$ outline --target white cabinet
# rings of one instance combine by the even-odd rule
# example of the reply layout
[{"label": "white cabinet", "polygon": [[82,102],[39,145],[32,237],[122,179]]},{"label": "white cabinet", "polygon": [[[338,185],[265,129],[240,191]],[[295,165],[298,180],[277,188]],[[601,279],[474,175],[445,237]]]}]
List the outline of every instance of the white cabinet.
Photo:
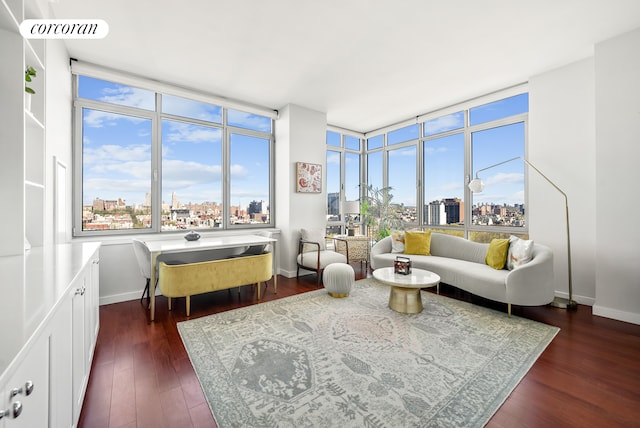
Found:
[{"label": "white cabinet", "polygon": [[49,367],[49,341],[47,335],[39,338],[17,368],[2,390],[3,394],[2,409],[6,411],[19,413],[17,417],[11,413],[2,419],[5,421],[5,428],[18,428],[47,427],[48,421]]},{"label": "white cabinet", "polygon": [[72,404],[73,426],[77,426],[88,382],[97,336],[97,330],[99,323],[98,290],[99,278],[99,258],[97,252],[79,276],[75,279],[70,288],[69,294],[72,304],[72,359]]},{"label": "white cabinet", "polygon": [[99,258],[97,252],[81,273],[74,281],[70,288],[69,295],[72,301],[72,393],[73,405],[72,410],[74,425],[75,427],[79,419],[87,386],[96,342],[99,323],[98,290],[99,278]]},{"label": "white cabinet", "polygon": [[[0,257],[0,279],[5,295],[0,301],[0,324],[6,327],[0,331],[0,410],[9,412],[0,421],[0,428],[28,427],[41,428],[73,427],[77,425],[88,381],[99,325],[98,298],[99,288],[99,243],[86,242],[33,248],[25,255]],[[21,411],[19,416],[13,417],[13,406],[16,401],[20,401]],[[34,385],[32,394],[26,395],[28,381]],[[11,396],[11,390],[23,388],[18,394]]]},{"label": "white cabinet", "polygon": [[49,427],[71,427],[73,418],[72,411],[72,357],[72,336],[69,332],[72,321],[72,303],[71,298],[66,298],[61,303],[55,316],[49,326],[50,336],[50,365],[51,369],[50,382]]}]

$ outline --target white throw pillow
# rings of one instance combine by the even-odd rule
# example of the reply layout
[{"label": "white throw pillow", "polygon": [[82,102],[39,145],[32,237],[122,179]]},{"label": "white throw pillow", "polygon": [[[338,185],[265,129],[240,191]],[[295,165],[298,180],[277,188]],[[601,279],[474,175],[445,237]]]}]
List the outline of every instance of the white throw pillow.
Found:
[{"label": "white throw pillow", "polygon": [[532,260],[533,246],[534,242],[531,240],[523,240],[511,234],[510,239],[507,261],[507,266],[508,270],[512,270],[527,263]]},{"label": "white throw pillow", "polygon": [[405,235],[404,231],[391,231],[392,249],[391,253],[404,253],[405,247]]},{"label": "white throw pillow", "polygon": [[[313,242],[318,242],[320,245],[320,250],[322,251],[326,250],[325,232],[324,229],[306,229],[302,228],[301,231],[301,239]],[[316,245],[305,244],[303,247],[303,252],[316,251],[319,249]]]}]

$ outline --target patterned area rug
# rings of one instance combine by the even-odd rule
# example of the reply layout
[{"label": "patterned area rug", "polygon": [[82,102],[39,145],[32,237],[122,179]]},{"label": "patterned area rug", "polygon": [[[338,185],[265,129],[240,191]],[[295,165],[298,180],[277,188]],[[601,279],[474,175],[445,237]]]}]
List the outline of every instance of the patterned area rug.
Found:
[{"label": "patterned area rug", "polygon": [[320,290],[179,323],[178,329],[219,427],[481,427],[487,423],[560,329],[430,293],[422,292],[424,312],[411,315],[397,313],[388,308],[389,288],[373,279],[359,280],[348,298],[335,299]]}]

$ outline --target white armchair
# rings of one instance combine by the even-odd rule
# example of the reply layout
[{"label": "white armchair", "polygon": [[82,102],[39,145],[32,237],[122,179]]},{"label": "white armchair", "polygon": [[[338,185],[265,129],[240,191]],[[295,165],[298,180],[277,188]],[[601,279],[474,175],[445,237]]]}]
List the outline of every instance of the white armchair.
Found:
[{"label": "white armchair", "polygon": [[326,244],[326,240],[324,230],[320,229],[301,229],[301,234],[299,242],[297,261],[297,273],[296,278],[299,278],[300,267],[306,270],[315,271],[317,276],[317,283],[319,286],[322,278],[322,273],[325,267],[333,263],[347,263],[348,257],[348,246],[346,255],[327,249]]}]

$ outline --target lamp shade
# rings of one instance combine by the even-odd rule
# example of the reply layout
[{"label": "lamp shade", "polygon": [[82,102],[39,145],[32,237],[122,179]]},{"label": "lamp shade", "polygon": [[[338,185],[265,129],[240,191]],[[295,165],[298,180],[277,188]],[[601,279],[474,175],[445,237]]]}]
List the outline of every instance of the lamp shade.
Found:
[{"label": "lamp shade", "polygon": [[343,214],[348,214],[359,213],[360,211],[360,205],[359,201],[344,201],[342,207]]},{"label": "lamp shade", "polygon": [[479,193],[483,191],[484,187],[484,184],[481,179],[477,178],[476,178],[469,182],[468,187],[471,191],[475,193]]}]

